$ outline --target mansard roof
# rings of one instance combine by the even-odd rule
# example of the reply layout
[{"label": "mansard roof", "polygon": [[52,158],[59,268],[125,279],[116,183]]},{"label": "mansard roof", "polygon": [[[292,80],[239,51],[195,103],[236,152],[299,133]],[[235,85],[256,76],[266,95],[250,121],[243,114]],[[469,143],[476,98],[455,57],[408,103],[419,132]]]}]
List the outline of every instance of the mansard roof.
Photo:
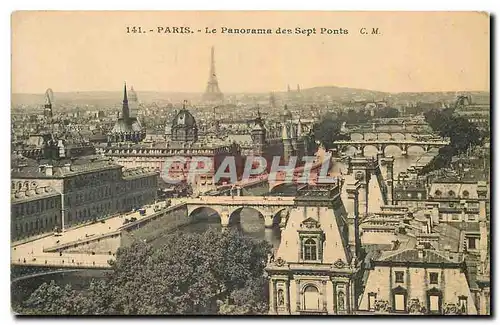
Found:
[{"label": "mansard roof", "polygon": [[381,257],[375,261],[382,262],[380,261],[387,262],[425,264],[457,264],[463,262],[463,258],[456,254],[450,253],[450,257],[446,257],[444,254],[434,250],[422,249],[423,254],[419,255],[419,249],[403,249],[405,250],[395,252],[389,251],[383,252]]}]

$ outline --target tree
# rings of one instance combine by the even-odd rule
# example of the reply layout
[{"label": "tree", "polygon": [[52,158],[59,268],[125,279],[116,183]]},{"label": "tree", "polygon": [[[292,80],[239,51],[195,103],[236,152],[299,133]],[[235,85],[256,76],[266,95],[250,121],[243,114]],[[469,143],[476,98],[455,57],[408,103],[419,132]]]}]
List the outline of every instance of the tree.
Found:
[{"label": "tree", "polygon": [[108,281],[104,280],[92,280],[90,284],[88,289],[80,293],[77,297],[78,314],[85,315],[102,315],[117,314],[113,307],[114,288],[109,285]]},{"label": "tree", "polygon": [[228,315],[241,315],[264,314],[268,312],[268,302],[263,299],[263,297],[268,297],[268,283],[266,279],[262,277],[249,280],[243,288],[232,291],[230,297],[224,302],[219,302],[219,314]]},{"label": "tree", "polygon": [[32,293],[30,297],[22,304],[19,311],[23,314],[46,315],[73,315],[78,314],[78,308],[76,303],[79,299],[79,294],[68,285],[61,287],[53,281],[49,283],[44,283]]},{"label": "tree", "polygon": [[324,115],[320,122],[314,125],[313,130],[313,136],[315,140],[320,142],[324,146],[326,150],[333,149],[333,143],[338,140],[345,140],[349,137],[341,133],[341,126],[344,120],[337,118],[334,114],[329,113],[329,114]]},{"label": "tree", "polygon": [[259,294],[264,290],[264,270],[271,245],[264,241],[257,241],[232,230],[223,232],[211,229],[202,234],[194,234],[179,232],[167,235],[164,246],[157,249],[148,244],[138,241],[129,246],[118,250],[116,261],[112,262],[113,272],[104,280],[91,282],[90,286],[80,294],[68,287],[61,288],[53,283],[41,285],[26,302],[27,312],[35,311],[40,314],[127,314],[131,315],[156,314],[215,314],[219,312],[218,300],[226,301],[243,313],[259,313],[267,309],[266,295]]},{"label": "tree", "polygon": [[450,144],[441,148],[440,149],[438,155],[434,157],[432,161],[419,172],[421,174],[425,174],[431,171],[448,166],[451,161],[453,156],[464,152],[472,146],[481,144],[483,138],[481,133],[475,124],[470,122],[464,117],[452,115],[454,111],[451,107],[443,110],[430,110],[424,113],[425,120],[431,127],[436,132],[442,137],[446,137],[450,139]]},{"label": "tree", "polygon": [[375,116],[379,118],[396,118],[400,116],[399,111],[397,108],[389,107],[384,107],[375,111]]}]

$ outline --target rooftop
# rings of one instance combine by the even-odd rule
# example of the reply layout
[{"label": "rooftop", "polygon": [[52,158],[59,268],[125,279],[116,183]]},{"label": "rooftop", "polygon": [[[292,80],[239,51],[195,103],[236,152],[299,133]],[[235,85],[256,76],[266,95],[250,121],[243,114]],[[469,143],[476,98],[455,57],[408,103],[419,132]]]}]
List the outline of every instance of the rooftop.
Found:
[{"label": "rooftop", "polygon": [[104,159],[100,156],[88,156],[73,160],[67,159],[55,161],[44,161],[42,160],[38,163],[34,165],[24,166],[20,166],[11,170],[11,177],[14,178],[62,178],[101,170],[116,169],[120,169],[123,167],[106,158]]},{"label": "rooftop", "polygon": [[[376,261],[398,262],[415,263],[419,263],[454,264],[463,262],[463,257],[457,253],[447,253],[429,249],[403,249],[396,251],[386,251],[382,252],[381,257]],[[449,254],[449,257],[446,255]]]},{"label": "rooftop", "polygon": [[60,195],[54,189],[48,186],[43,187],[29,188],[18,189],[20,190],[14,190],[11,194],[11,204],[14,204],[34,200],[40,199],[42,198],[55,196]]}]

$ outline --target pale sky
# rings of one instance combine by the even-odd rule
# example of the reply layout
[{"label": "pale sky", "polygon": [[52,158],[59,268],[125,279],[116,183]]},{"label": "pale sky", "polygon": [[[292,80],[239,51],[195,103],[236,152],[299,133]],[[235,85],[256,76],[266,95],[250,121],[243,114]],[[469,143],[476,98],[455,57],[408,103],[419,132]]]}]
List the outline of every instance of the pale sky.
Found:
[{"label": "pale sky", "polygon": [[[489,90],[490,49],[489,17],[482,13],[419,12],[413,13],[351,12],[145,12],[17,12],[12,15],[12,93],[43,93],[48,87],[57,92],[80,91],[120,91],[125,81],[139,91],[203,92],[208,78],[211,45],[215,47],[216,71],[222,92],[256,92],[285,91],[288,83],[295,90],[297,83],[303,88],[322,86],[339,86],[392,92],[415,91],[458,91]],[[219,33],[222,26],[234,28],[316,28],[318,34],[309,36],[299,35],[239,35],[198,33],[197,29],[217,28]],[[195,34],[156,34],[157,26],[189,26]],[[321,27],[348,30],[349,35],[319,35]],[[126,26],[140,26],[148,33],[138,34],[126,34]],[[368,31],[377,26],[382,35],[361,35],[359,31],[364,26]]]}]

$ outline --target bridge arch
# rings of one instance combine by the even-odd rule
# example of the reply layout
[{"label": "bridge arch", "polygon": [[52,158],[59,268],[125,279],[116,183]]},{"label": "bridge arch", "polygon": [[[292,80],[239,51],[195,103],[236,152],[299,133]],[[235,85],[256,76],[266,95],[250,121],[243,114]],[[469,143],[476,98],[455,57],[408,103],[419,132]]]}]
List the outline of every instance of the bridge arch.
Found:
[{"label": "bridge arch", "polygon": [[385,145],[385,146],[383,150],[384,151],[384,155],[387,155],[387,153],[386,153],[388,148],[398,148],[401,155],[403,151],[403,149],[400,145],[394,144],[389,144]]},{"label": "bridge arch", "polygon": [[378,135],[378,139],[385,139],[387,140],[391,138],[391,133],[387,131],[382,131],[384,132],[379,132]]},{"label": "bridge arch", "polygon": [[[363,154],[366,155],[366,150],[368,149],[370,151],[375,153],[376,154],[378,150],[377,145],[373,144],[365,144],[367,145],[363,145],[361,149]],[[369,156],[371,156],[370,154]]]},{"label": "bridge arch", "polygon": [[217,219],[219,223],[222,223],[222,211],[221,211],[215,207],[203,205],[198,205],[194,206],[188,206],[187,216],[190,220],[194,222],[206,220],[210,220]]},{"label": "bridge arch", "polygon": [[356,132],[352,132],[350,136],[351,140],[355,140],[353,141],[360,140],[364,140],[362,139],[366,136],[361,132],[355,131]]},{"label": "bridge arch", "polygon": [[379,133],[375,132],[366,132],[364,135],[364,140],[376,140],[378,136],[377,134]]},{"label": "bridge arch", "polygon": [[389,135],[395,140],[406,140],[406,137],[404,133],[400,132],[393,132]]},{"label": "bridge arch", "polygon": [[351,144],[347,144],[343,145],[339,145],[338,148],[338,152],[356,152],[357,150],[356,146]]},{"label": "bridge arch", "polygon": [[[236,225],[237,226],[245,231],[253,232],[257,231],[266,226],[266,215],[265,211],[257,207],[253,206],[249,206],[245,207],[243,206],[241,207],[237,207],[231,210],[228,215],[228,226]],[[249,227],[246,223],[241,221],[241,214],[244,210],[248,211],[252,211],[258,215],[256,216],[251,216],[252,220],[258,219],[263,227],[255,228],[253,224]],[[247,219],[243,221],[248,221]]]},{"label": "bridge arch", "polygon": [[411,144],[408,146],[408,150],[409,152],[410,148],[413,148],[412,152],[413,151],[415,150],[415,148],[419,148],[422,153],[425,152],[426,152],[430,149],[429,148],[428,146],[416,145]]}]

